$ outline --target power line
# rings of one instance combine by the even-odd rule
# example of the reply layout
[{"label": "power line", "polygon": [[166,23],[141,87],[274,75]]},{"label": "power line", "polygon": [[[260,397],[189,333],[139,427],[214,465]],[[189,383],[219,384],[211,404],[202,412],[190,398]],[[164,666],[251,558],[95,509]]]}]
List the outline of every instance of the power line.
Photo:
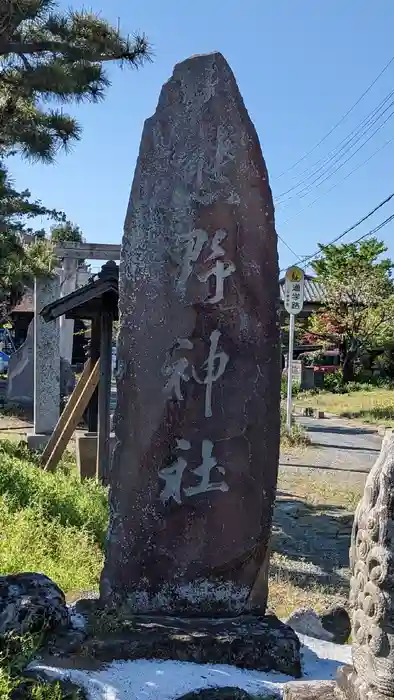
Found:
[{"label": "power line", "polygon": [[277,234],[279,239],[292,254],[297,258],[299,258],[298,254],[294,251],[286,241],[278,234]]},{"label": "power line", "polygon": [[378,226],[364,234],[353,242],[353,243],[357,243],[359,242],[368,236],[369,236],[377,232],[382,228],[392,221],[394,220],[394,214],[393,214],[385,220],[378,225]]},{"label": "power line", "polygon": [[384,67],[372,82],[357,100],[332,128],[322,137],[318,143],[300,158],[289,168],[282,172],[276,179],[280,178],[284,175],[293,170],[297,165],[303,161],[321,145],[343,122],[348,116],[369,92],[376,83],[394,61],[394,55]]},{"label": "power line", "polygon": [[370,160],[387,146],[394,141],[394,136],[377,149],[366,159],[360,163],[355,167],[345,176],[341,179],[335,183],[327,190],[314,199],[314,200],[298,211],[291,216],[282,223],[282,226],[286,224],[290,221],[297,217],[303,212],[309,208],[319,200],[324,197],[328,194],[339,185],[345,181],[358,170],[370,161]]},{"label": "power line", "polygon": [[[315,183],[319,186],[352,158],[386,123],[393,116],[394,110],[388,116],[368,138],[341,164],[341,159],[350,151],[368,134],[375,125],[394,105],[394,100],[379,114],[377,114],[394,93],[393,89],[370,115],[339,144],[324,158],[314,164],[311,171],[306,178],[300,180],[298,183],[279,195],[279,197],[283,197],[287,194],[291,194],[282,201],[287,202],[296,196],[301,198],[307,195]],[[339,166],[332,172],[329,171],[339,163]],[[315,179],[308,183],[316,174]],[[321,162],[320,167],[314,168]],[[320,183],[321,178],[325,178]]]},{"label": "power line", "polygon": [[[394,198],[394,192],[381,202],[368,213],[354,224],[348,228],[328,243],[323,245],[331,245],[337,242],[364,222],[369,218],[392,199]],[[321,251],[319,250],[311,255],[307,256],[303,258],[299,257],[297,258],[297,262],[304,264],[319,255]],[[394,218],[394,215],[383,222],[377,228],[370,231],[355,242],[357,242],[368,235],[376,232]],[[286,268],[284,268],[279,272],[283,272]]]}]

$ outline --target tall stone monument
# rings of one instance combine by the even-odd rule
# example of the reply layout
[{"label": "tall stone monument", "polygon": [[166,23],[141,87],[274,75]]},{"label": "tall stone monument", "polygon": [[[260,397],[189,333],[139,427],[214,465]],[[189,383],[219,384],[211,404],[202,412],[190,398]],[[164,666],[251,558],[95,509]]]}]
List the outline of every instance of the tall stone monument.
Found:
[{"label": "tall stone monument", "polygon": [[125,601],[132,612],[230,616],[246,611],[266,611],[268,552],[277,477],[280,423],[279,406],[280,396],[279,335],[277,311],[278,285],[277,241],[271,192],[257,134],[244,105],[232,71],[220,53],[193,57],[177,65],[170,80],[163,86],[155,115],[145,123],[125,224],[120,271],[121,328],[118,346],[118,401],[115,420],[116,445],[111,474],[110,515],[106,560],[101,582],[101,600],[106,603]]}]

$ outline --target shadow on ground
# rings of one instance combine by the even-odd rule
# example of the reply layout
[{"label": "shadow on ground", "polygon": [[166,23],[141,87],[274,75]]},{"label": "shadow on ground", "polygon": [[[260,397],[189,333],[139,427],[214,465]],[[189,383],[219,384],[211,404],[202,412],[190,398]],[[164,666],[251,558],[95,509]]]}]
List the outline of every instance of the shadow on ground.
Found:
[{"label": "shadow on ground", "polygon": [[285,577],[296,585],[308,587],[319,585],[324,586],[330,592],[342,594],[347,593],[349,584],[348,572],[350,539],[354,514],[339,506],[326,504],[312,505],[283,491],[279,491],[274,516],[272,539],[272,551],[274,555],[270,567],[270,574],[281,578]]}]

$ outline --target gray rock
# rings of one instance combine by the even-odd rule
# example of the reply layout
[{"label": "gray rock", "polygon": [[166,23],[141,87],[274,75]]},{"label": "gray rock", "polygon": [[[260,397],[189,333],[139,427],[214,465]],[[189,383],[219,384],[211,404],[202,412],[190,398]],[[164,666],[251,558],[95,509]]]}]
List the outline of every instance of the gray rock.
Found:
[{"label": "gray rock", "polygon": [[335,681],[314,681],[304,682],[292,682],[285,685],[283,693],[283,700],[339,700],[337,693],[337,689]]},{"label": "gray rock", "polygon": [[176,66],[170,80],[163,86],[155,115],[145,123],[125,225],[120,268],[121,329],[117,348],[118,368],[118,396],[115,424],[117,442],[110,472],[110,522],[105,566],[101,581],[101,598],[108,603],[126,600],[131,612],[229,616],[251,610],[264,614],[268,591],[268,553],[278,467],[280,419],[280,362],[277,312],[278,280],[277,247],[272,197],[260,144],[230,67],[220,53],[192,57]]},{"label": "gray rock", "polygon": [[298,609],[293,612],[285,622],[296,632],[311,637],[328,641],[333,641],[333,635],[324,628],[320,618],[314,610],[310,608],[306,609]]},{"label": "gray rock", "polygon": [[[188,693],[177,698],[177,700],[255,700],[255,696],[251,695],[242,689],[235,687],[212,687],[208,688],[205,688]],[[262,700],[276,700],[279,696],[279,695],[270,691],[266,691],[262,690],[258,697]]]},{"label": "gray rock", "polygon": [[[34,401],[34,324],[33,320],[29,325],[27,336],[25,342],[10,357],[8,369],[7,399],[8,403],[21,406],[27,409],[32,409]],[[69,363],[61,357],[60,362],[60,395],[63,397],[71,394],[75,386],[75,376]]]},{"label": "gray rock", "polygon": [[69,615],[63,592],[54,582],[43,574],[33,573],[22,573],[0,577],[0,637],[8,633],[13,633],[18,636],[39,631],[43,629],[52,630],[56,628],[64,628],[69,626]]},{"label": "gray rock", "polygon": [[324,612],[319,616],[324,629],[332,635],[332,642],[339,644],[345,644],[347,643],[351,633],[351,625],[349,615],[345,607],[341,605],[334,605]]}]

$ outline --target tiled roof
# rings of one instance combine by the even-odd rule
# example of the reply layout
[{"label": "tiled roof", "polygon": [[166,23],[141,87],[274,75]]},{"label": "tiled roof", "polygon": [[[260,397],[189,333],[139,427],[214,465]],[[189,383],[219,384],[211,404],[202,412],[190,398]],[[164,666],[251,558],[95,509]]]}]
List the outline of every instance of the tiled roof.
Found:
[{"label": "tiled roof", "polygon": [[[304,303],[319,304],[323,303],[324,299],[324,289],[322,285],[316,278],[309,275],[305,275],[304,290]],[[285,282],[284,278],[280,280],[280,301],[284,303],[284,292]]]}]

